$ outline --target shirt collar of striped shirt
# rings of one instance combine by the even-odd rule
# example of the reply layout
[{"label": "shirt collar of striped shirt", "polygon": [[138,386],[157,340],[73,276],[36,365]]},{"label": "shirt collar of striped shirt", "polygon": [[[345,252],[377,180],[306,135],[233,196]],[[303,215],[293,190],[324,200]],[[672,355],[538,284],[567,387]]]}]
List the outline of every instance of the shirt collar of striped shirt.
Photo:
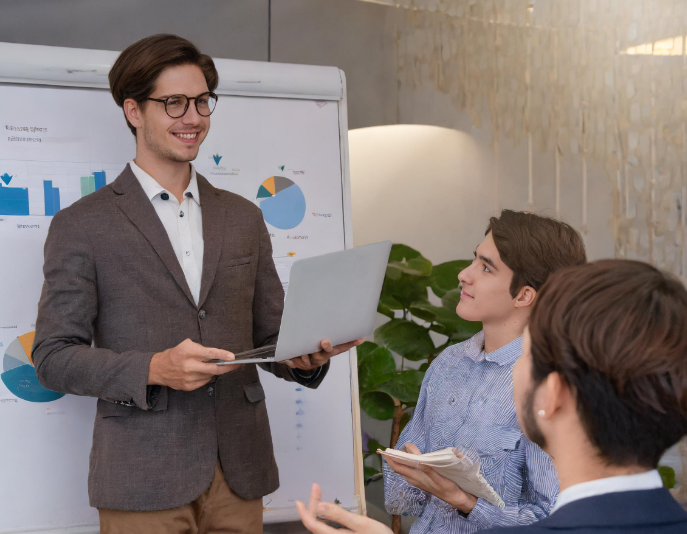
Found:
[{"label": "shirt collar of striped shirt", "polygon": [[484,352],[484,331],[481,331],[468,341],[467,340],[465,353],[469,358],[476,362],[484,360],[495,363],[501,366],[513,363],[522,355],[522,335],[500,348],[489,353]]}]

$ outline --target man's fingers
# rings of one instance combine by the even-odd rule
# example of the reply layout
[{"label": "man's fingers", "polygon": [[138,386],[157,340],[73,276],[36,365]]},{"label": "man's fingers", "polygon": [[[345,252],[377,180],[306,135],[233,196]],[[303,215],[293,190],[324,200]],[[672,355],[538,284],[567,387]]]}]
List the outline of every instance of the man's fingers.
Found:
[{"label": "man's fingers", "polygon": [[213,360],[215,359],[225,361],[231,361],[235,360],[235,355],[228,351],[216,348],[203,347],[200,345],[198,345],[198,350],[192,353],[191,352],[191,356],[197,359],[204,361]]},{"label": "man's fingers", "polygon": [[306,365],[303,359],[303,356],[299,356],[283,362],[288,366],[293,369],[295,368],[305,370],[309,370],[309,365]]},{"label": "man's fingers", "polygon": [[321,500],[321,489],[318,484],[313,484],[311,490],[310,498],[308,507],[309,511],[313,516],[317,516],[317,508]]},{"label": "man's fingers", "polygon": [[207,363],[203,361],[191,361],[186,367],[186,373],[196,373],[211,376],[220,375],[234,370],[239,367],[239,364],[225,365],[218,365],[215,363]]},{"label": "man's fingers", "polygon": [[360,516],[346,510],[340,506],[327,502],[323,502],[319,504],[317,511],[317,515],[319,518],[335,522],[345,527],[354,532],[368,532],[368,529],[364,528],[362,519]]},{"label": "man's fingers", "polygon": [[416,478],[420,472],[418,469],[387,459],[388,464],[395,472],[404,477]]},{"label": "man's fingers", "polygon": [[418,447],[415,444],[411,443],[405,443],[405,448],[408,453],[418,455],[422,454]]},{"label": "man's fingers", "polygon": [[242,365],[243,364],[239,364],[221,365],[213,364],[217,369],[214,374],[219,376],[230,372],[238,370]]},{"label": "man's fingers", "polygon": [[335,346],[329,351],[327,352],[332,352],[335,354],[339,354],[347,351],[354,347],[360,345],[359,340],[355,340],[357,341],[354,341]]},{"label": "man's fingers", "polygon": [[322,351],[327,352],[331,352],[334,348],[329,340],[322,340],[320,344]]},{"label": "man's fingers", "polygon": [[307,530],[315,534],[337,534],[337,530],[332,528],[317,520],[315,516],[310,513],[303,503],[296,501],[296,507],[302,522]]}]

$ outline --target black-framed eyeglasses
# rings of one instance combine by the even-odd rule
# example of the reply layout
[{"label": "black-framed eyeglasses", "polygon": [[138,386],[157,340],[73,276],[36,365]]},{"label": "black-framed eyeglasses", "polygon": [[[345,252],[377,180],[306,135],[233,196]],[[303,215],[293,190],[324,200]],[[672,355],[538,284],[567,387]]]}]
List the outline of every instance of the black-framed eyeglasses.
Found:
[{"label": "black-framed eyeglasses", "polygon": [[193,100],[198,114],[205,117],[209,116],[214,112],[218,97],[214,92],[206,92],[194,97],[188,97],[182,94],[172,95],[164,99],[146,98],[148,100],[163,103],[165,106],[165,110],[168,116],[172,118],[180,118],[185,115],[189,107],[191,99]]}]

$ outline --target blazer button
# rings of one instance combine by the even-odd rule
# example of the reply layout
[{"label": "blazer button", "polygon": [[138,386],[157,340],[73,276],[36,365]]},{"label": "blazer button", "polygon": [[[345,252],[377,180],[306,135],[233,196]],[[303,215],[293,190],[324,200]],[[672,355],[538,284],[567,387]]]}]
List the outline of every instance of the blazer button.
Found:
[{"label": "blazer button", "polygon": [[199,314],[198,314],[200,319],[204,319],[206,316],[206,312],[204,310],[200,310]]},{"label": "blazer button", "polygon": [[207,389],[207,394],[209,397],[213,397],[214,395],[214,388],[213,386],[209,386]]}]

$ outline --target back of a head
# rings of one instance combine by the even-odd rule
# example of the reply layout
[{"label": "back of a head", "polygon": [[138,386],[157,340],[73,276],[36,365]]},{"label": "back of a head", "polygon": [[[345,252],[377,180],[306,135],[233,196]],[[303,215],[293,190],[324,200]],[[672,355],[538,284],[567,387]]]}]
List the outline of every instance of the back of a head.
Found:
[{"label": "back of a head", "polygon": [[679,281],[644,263],[625,260],[605,260],[556,272],[542,288],[530,316],[530,326],[533,381],[538,384],[552,372],[558,372],[569,386],[576,400],[578,415],[590,441],[608,465],[654,468],[665,451],[687,433],[687,291]]},{"label": "back of a head", "polygon": [[509,292],[514,298],[522,287],[528,286],[538,291],[550,275],[559,269],[586,263],[586,255],[583,241],[579,233],[569,225],[558,220],[530,213],[507,210],[503,210],[500,217],[491,217],[486,233],[491,233],[501,260],[514,272]]},{"label": "back of a head", "polygon": [[[213,61],[211,57],[200,52],[193,43],[181,37],[170,34],[158,34],[140,40],[127,47],[118,57],[111,69],[108,76],[111,93],[117,105],[121,108],[125,100],[131,98],[141,105],[145,105],[147,99],[154,91],[156,82],[163,70],[169,67],[192,64],[199,67],[202,71],[210,91],[214,91],[219,83],[219,77]],[[127,120],[127,124],[135,136],[136,129]]]}]

